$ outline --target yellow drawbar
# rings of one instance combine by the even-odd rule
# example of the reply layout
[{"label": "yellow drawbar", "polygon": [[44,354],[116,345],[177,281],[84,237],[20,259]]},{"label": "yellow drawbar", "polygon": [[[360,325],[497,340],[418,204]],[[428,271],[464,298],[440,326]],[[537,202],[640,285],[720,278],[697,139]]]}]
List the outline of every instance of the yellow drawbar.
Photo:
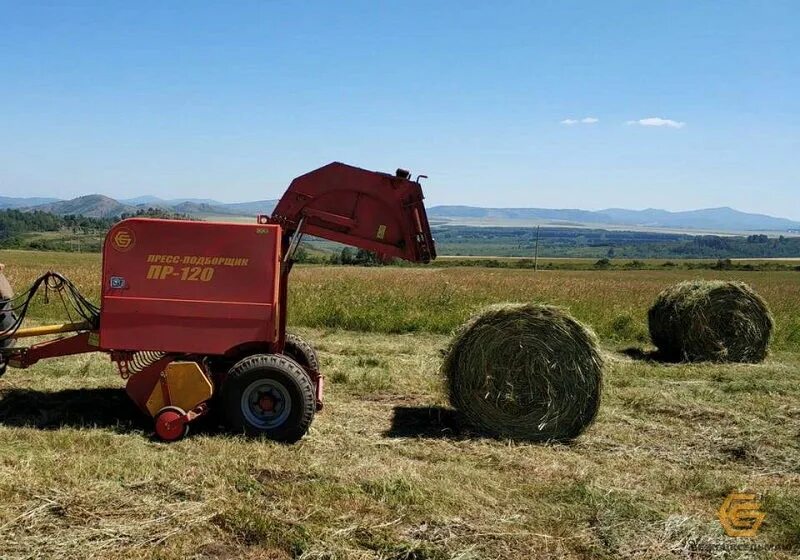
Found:
[{"label": "yellow drawbar", "polygon": [[29,337],[80,331],[91,330],[93,325],[85,321],[77,322],[21,328],[8,337],[14,339]]}]

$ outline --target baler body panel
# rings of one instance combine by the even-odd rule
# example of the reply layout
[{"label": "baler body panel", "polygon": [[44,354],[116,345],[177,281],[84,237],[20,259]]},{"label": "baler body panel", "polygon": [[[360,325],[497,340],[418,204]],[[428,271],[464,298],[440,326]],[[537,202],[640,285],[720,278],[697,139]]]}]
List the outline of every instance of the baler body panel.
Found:
[{"label": "baler body panel", "polygon": [[110,230],[104,243],[100,333],[100,348],[108,350],[152,351],[222,355],[237,346],[248,343],[272,343],[277,339],[281,228],[275,225],[260,225],[134,218],[121,221]]}]

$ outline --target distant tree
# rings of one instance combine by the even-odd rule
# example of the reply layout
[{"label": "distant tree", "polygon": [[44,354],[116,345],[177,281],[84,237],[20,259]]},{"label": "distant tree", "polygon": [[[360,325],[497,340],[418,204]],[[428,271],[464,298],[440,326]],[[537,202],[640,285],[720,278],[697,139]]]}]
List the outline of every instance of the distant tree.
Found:
[{"label": "distant tree", "polygon": [[644,262],[640,260],[635,259],[631,261],[626,263],[625,263],[624,267],[628,269],[641,269],[645,267],[645,263]]},{"label": "distant tree", "polygon": [[606,269],[604,268],[609,268],[611,265],[611,261],[607,258],[602,258],[597,261],[594,265],[595,268]]},{"label": "distant tree", "polygon": [[353,261],[353,264],[364,266],[380,266],[384,264],[378,257],[377,254],[371,251],[363,249],[358,249]]},{"label": "distant tree", "polygon": [[350,265],[354,264],[355,257],[355,253],[353,249],[349,247],[345,247],[341,250],[340,257],[340,263],[346,265]]},{"label": "distant tree", "polygon": [[309,258],[309,253],[307,249],[302,244],[297,246],[294,253],[292,257],[295,262],[303,263],[308,262]]}]

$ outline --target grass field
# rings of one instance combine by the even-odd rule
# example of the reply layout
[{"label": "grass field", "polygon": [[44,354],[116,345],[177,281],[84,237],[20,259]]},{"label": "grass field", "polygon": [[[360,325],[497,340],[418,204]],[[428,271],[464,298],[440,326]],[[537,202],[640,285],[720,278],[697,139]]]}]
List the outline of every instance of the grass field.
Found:
[{"label": "grass field", "polygon": [[[292,280],[290,323],[318,347],[327,379],[326,407],[300,444],[287,446],[226,435],[209,421],[186,440],[169,446],[150,440],[149,426],[127,401],[112,365],[102,356],[87,355],[44,362],[28,370],[10,370],[0,381],[0,558],[347,558],[442,559],[796,557],[800,554],[800,274],[793,272],[639,271],[549,271],[401,268],[297,267]],[[464,430],[446,404],[437,369],[450,331],[481,305],[504,301],[543,301],[562,305],[599,332],[607,360],[603,401],[597,422],[573,445],[542,445],[487,439]],[[636,359],[630,348],[647,350],[645,311],[662,286],[689,277],[737,278],[752,284],[770,303],[778,325],[771,358],[759,365],[667,365]],[[99,285],[99,255],[0,252],[12,282],[18,290],[47,268],[63,271],[95,300]],[[766,520],[756,539],[726,538],[715,514],[728,492],[743,489],[759,493]],[[38,302],[32,312],[36,321],[55,318],[57,307]],[[724,545],[751,548],[726,554]]]}]

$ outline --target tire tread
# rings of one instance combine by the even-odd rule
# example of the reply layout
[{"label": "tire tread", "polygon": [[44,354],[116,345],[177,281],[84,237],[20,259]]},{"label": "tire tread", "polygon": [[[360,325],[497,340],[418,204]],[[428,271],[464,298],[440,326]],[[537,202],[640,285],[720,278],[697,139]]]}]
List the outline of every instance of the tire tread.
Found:
[{"label": "tire tread", "polygon": [[304,339],[297,335],[292,333],[287,333],[285,343],[284,354],[295,360],[300,365],[311,370],[316,371],[320,371],[320,365],[318,357],[315,350],[311,344]]},{"label": "tire tread", "polygon": [[[222,401],[229,426],[234,430],[242,431],[251,436],[264,436],[279,441],[290,443],[298,441],[308,430],[315,414],[315,395],[313,383],[302,366],[290,357],[278,354],[255,354],[242,359],[229,370],[222,387]],[[248,424],[241,412],[241,393],[244,383],[250,377],[256,376],[258,372],[277,373],[286,377],[300,394],[299,402],[292,402],[293,407],[299,407],[300,415],[292,422],[293,414],[280,428],[262,429]],[[287,386],[291,395],[294,391],[292,387]]]}]

